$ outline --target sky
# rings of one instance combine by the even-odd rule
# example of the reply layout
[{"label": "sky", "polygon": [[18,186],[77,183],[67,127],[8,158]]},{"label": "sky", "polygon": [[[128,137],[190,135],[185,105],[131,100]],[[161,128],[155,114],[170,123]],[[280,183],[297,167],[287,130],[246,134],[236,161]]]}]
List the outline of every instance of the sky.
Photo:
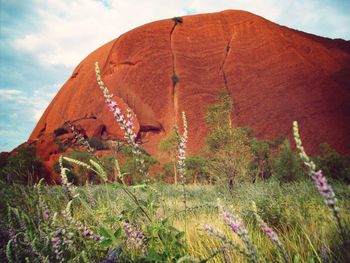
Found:
[{"label": "sky", "polygon": [[46,108],[55,95],[69,77],[78,63],[94,50],[107,42],[136,27],[152,21],[186,15],[213,12],[229,9],[236,9],[245,10],[264,17],[276,23],[310,33],[332,38],[342,38],[350,41],[350,0],[344,0],[200,0],[176,0],[170,1],[158,0],[10,0],[0,0],[0,151],[9,151],[20,144],[26,141]]}]

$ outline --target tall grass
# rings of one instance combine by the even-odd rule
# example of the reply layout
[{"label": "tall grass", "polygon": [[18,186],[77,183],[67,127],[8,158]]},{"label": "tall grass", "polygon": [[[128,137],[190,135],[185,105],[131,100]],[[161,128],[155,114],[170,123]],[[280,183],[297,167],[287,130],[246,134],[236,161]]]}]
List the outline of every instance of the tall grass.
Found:
[{"label": "tall grass", "polygon": [[[182,239],[183,246],[181,254],[198,259],[205,259],[221,246],[220,241],[210,236],[203,231],[203,225],[210,224],[218,229],[222,229],[225,236],[242,245],[241,241],[230,230],[226,228],[217,208],[217,197],[221,200],[222,204],[240,215],[246,223],[252,241],[257,247],[260,257],[272,262],[283,262],[278,250],[268,238],[260,229],[250,208],[251,200],[255,200],[259,214],[275,230],[284,246],[289,261],[299,258],[300,262],[314,261],[321,263],[326,254],[327,262],[340,262],[344,261],[342,249],[336,223],[328,212],[327,207],[322,204],[322,198],[315,192],[311,183],[303,182],[280,185],[276,182],[272,181],[255,184],[243,184],[230,191],[218,186],[202,185],[193,186],[187,185],[188,206],[187,215],[187,228],[186,237]],[[131,209],[128,197],[121,189],[111,192],[112,208],[106,202],[104,185],[79,187],[77,191],[85,202],[92,205],[89,212],[84,205],[78,204],[74,207],[73,216],[77,221],[82,222],[90,229],[98,231],[102,224],[108,229],[118,229],[117,217],[122,217],[125,209]],[[40,230],[47,226],[48,222],[44,220],[38,210],[39,197],[37,191],[30,187],[22,186],[9,186],[1,185],[1,200],[8,200],[8,206],[22,212],[33,219],[33,225],[22,225],[23,229],[13,229],[13,223],[9,222],[5,204],[1,206],[2,235],[8,239],[11,231],[15,231],[17,235],[21,233],[28,232],[35,236],[39,235]],[[51,214],[58,213],[57,217],[60,227],[70,229],[74,235],[74,244],[71,249],[70,258],[65,259],[72,262],[82,260],[82,251],[90,261],[101,261],[108,256],[108,248],[104,247],[102,241],[94,241],[83,236],[75,226],[65,225],[61,211],[65,210],[68,198],[62,188],[58,187],[44,187],[41,196],[46,203]],[[185,230],[185,225],[181,186],[160,184],[154,186],[164,198],[164,204],[158,212],[159,221],[167,217],[170,225],[181,231]],[[350,207],[348,201],[349,195],[346,185],[337,185],[334,190],[339,193],[339,204],[346,227],[349,226],[350,216],[343,211],[349,211]],[[25,244],[19,243],[15,249],[11,249],[11,254],[14,259],[23,260],[26,256],[31,260],[36,258]],[[44,257],[56,261],[45,248],[53,244],[38,240],[36,245]],[[233,249],[229,254],[232,262],[245,262],[246,258]],[[147,197],[142,190],[129,187],[129,190],[142,197],[140,200],[147,201]],[[212,258],[210,262],[224,262],[224,253]],[[149,223],[145,222],[139,225],[143,230]],[[124,255],[133,251],[122,250]],[[50,236],[53,232],[46,233]]]}]

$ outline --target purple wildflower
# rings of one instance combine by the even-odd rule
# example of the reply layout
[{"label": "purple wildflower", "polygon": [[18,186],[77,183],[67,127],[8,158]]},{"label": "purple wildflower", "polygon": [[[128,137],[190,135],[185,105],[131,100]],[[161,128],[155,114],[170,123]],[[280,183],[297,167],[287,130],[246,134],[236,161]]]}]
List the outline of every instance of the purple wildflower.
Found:
[{"label": "purple wildflower", "polygon": [[118,107],[119,110],[119,108],[116,102],[112,101],[111,101],[108,106],[110,111],[115,112],[115,111]]},{"label": "purple wildflower", "polygon": [[203,230],[207,232],[209,232],[210,236],[214,236],[215,231],[213,226],[208,225],[204,225]]},{"label": "purple wildflower", "polygon": [[101,263],[114,263],[118,262],[118,259],[122,251],[121,246],[118,246],[117,248],[109,253],[109,255],[108,259],[102,261]]},{"label": "purple wildflower", "polygon": [[260,216],[257,211],[257,208],[255,203],[253,200],[252,204],[253,212],[257,221],[260,226],[262,230],[277,247],[279,250],[283,258],[283,262],[287,262],[287,257],[284,248],[282,244],[279,240],[277,233],[270,227],[266,224]]},{"label": "purple wildflower", "polygon": [[93,234],[91,230],[87,228],[85,228],[83,232],[83,234],[85,237],[89,237]]},{"label": "purple wildflower", "polygon": [[328,255],[326,247],[322,245],[321,250],[321,256],[322,262],[328,262]]},{"label": "purple wildflower", "polygon": [[143,159],[139,157],[143,154],[142,153],[139,145],[136,141],[137,136],[134,131],[134,121],[132,116],[132,112],[128,107],[126,117],[126,119],[119,106],[116,102],[112,100],[113,95],[110,94],[108,89],[102,80],[100,70],[97,61],[95,64],[95,71],[98,85],[103,92],[103,95],[105,99],[105,103],[106,103],[110,111],[112,111],[115,118],[119,126],[124,132],[124,137],[128,143],[132,146],[133,153],[137,156],[136,160],[139,165],[139,172],[147,177],[146,171],[146,167],[144,162],[139,161]]},{"label": "purple wildflower", "polygon": [[43,198],[43,193],[42,184],[44,180],[45,179],[41,179],[35,186],[36,190],[37,188],[39,199],[39,207],[41,211],[42,215],[42,218],[46,221],[50,221],[51,218],[50,211],[47,204],[45,200],[45,198]]},{"label": "purple wildflower", "polygon": [[146,248],[145,243],[146,239],[143,233],[140,228],[136,226],[132,226],[132,225],[126,222],[122,222],[121,224],[124,230],[127,237],[127,244],[130,250],[131,249],[142,249],[140,250],[144,253],[146,250]]},{"label": "purple wildflower", "polygon": [[318,191],[325,200],[326,204],[332,212],[333,216],[336,221],[338,225],[339,231],[344,243],[346,242],[346,237],[344,227],[339,213],[339,209],[336,205],[336,201],[335,194],[332,188],[327,181],[323,174],[321,170],[316,171],[316,165],[307,155],[302,144],[299,133],[298,124],[295,120],[293,123],[293,133],[296,146],[299,151],[299,155],[301,159],[305,165],[308,169],[308,173],[316,187]]},{"label": "purple wildflower", "polygon": [[221,214],[226,225],[230,227],[230,228],[243,242],[247,248],[249,252],[249,256],[250,258],[253,262],[257,262],[258,261],[258,257],[257,252],[255,245],[251,242],[249,237],[248,232],[241,219],[237,216],[228,212],[221,206],[219,206],[220,211],[221,209]]},{"label": "purple wildflower", "polygon": [[270,228],[265,222],[262,227],[262,229],[265,233],[274,243],[278,244],[279,242],[278,235],[274,232],[272,228]]},{"label": "purple wildflower", "polygon": [[63,243],[62,239],[63,231],[62,229],[58,229],[53,233],[53,237],[51,239],[52,246],[54,250],[54,252],[56,256],[57,261],[61,261],[63,257],[63,250],[62,252]]},{"label": "purple wildflower", "polygon": [[72,183],[68,181],[67,172],[69,169],[63,167],[63,159],[62,154],[59,158],[59,164],[61,172],[61,181],[62,185],[67,192],[69,196],[69,199],[72,200],[75,198],[76,198],[80,195],[79,194],[77,191],[77,187],[72,184]]},{"label": "purple wildflower", "polygon": [[122,224],[122,228],[123,227],[126,234],[128,238],[131,238],[132,234],[132,229],[131,225],[125,222],[120,223]]},{"label": "purple wildflower", "polygon": [[94,233],[91,229],[84,225],[79,221],[73,218],[71,211],[72,200],[70,201],[69,201],[65,209],[62,213],[65,219],[71,224],[76,226],[83,235],[85,237],[95,241],[98,241],[102,239],[102,237]]},{"label": "purple wildflower", "polygon": [[130,109],[128,107],[127,110],[127,117],[128,121],[127,124],[132,131],[134,128],[134,122],[132,114]]},{"label": "purple wildflower", "polygon": [[316,172],[312,172],[312,180],[314,183],[318,191],[325,199],[326,204],[331,208],[335,205],[335,196],[334,192],[332,188],[328,183],[326,178],[323,175],[321,170],[320,170]]},{"label": "purple wildflower", "polygon": [[91,147],[89,143],[81,133],[81,131],[73,125],[74,124],[69,121],[64,122],[66,123],[74,135],[74,137],[77,143],[84,147],[88,152],[93,153],[94,153],[94,149]]},{"label": "purple wildflower", "polygon": [[214,257],[218,254],[223,252],[224,254],[225,260],[230,263],[230,257],[228,251],[231,249],[235,249],[240,253],[246,256],[247,257],[251,257],[251,255],[243,248],[238,244],[230,240],[225,237],[220,229],[215,229],[213,226],[209,225],[204,225],[203,230],[203,231],[208,232],[210,236],[215,237],[221,241],[224,244],[205,260],[201,262],[205,262]]},{"label": "purple wildflower", "polygon": [[225,250],[224,255],[225,262],[231,262],[231,257],[228,251],[229,247],[227,244],[225,244],[221,247]]},{"label": "purple wildflower", "polygon": [[229,226],[231,230],[239,236],[242,240],[242,241],[247,242],[249,238],[248,237],[248,232],[244,226],[242,222],[238,217],[231,214],[223,209],[222,212],[223,219],[225,223]]},{"label": "purple wildflower", "polygon": [[44,220],[48,220],[47,221],[51,219],[49,218],[51,218],[49,209],[45,209],[42,214]]}]

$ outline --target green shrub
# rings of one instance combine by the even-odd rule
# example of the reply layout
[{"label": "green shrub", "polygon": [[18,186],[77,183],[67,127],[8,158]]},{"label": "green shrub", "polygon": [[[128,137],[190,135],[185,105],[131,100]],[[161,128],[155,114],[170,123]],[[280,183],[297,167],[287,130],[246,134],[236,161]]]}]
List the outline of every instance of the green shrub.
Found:
[{"label": "green shrub", "polygon": [[103,155],[100,159],[100,161],[108,176],[112,178],[112,179],[116,179],[117,177],[117,175],[115,169],[115,156],[113,155]]},{"label": "green shrub", "polygon": [[302,166],[302,162],[297,154],[292,150],[288,139],[286,139],[283,143],[281,147],[280,151],[277,156],[273,163],[273,168],[274,177],[278,179],[282,183],[296,181],[308,178]]},{"label": "green shrub", "polygon": [[[70,182],[76,185],[81,185],[81,181],[79,175],[74,171],[74,167],[67,161],[63,159],[62,162],[64,167],[69,169],[68,170],[67,172],[66,172],[69,183]],[[60,174],[61,172],[60,168],[59,163],[60,162],[56,161],[53,166],[53,169],[56,174]]]},{"label": "green shrub", "polygon": [[9,154],[5,152],[1,152],[0,155],[0,169],[1,169],[6,165],[9,155]]},{"label": "green shrub", "polygon": [[259,140],[255,138],[254,137],[251,141],[250,146],[253,153],[253,159],[251,163],[251,169],[252,173],[254,173],[256,178],[266,179],[269,178],[272,174],[272,164],[271,147],[272,143],[268,141]]},{"label": "green shrub", "polygon": [[66,149],[69,147],[67,146],[62,142],[60,138],[55,138],[54,141],[58,146],[59,147],[59,151],[63,152],[67,150]]},{"label": "green shrub", "polygon": [[102,138],[98,137],[93,137],[88,140],[90,146],[96,150],[104,150],[108,149],[108,147],[106,143]]},{"label": "green shrub", "polygon": [[350,156],[346,155],[342,155],[333,150],[328,144],[320,144],[320,154],[314,158],[318,168],[319,167],[322,170],[324,175],[328,178],[330,178],[344,182],[350,185]]},{"label": "green shrub", "polygon": [[133,156],[133,151],[132,146],[131,146],[128,144],[123,142],[120,146],[118,150],[119,150],[119,153],[130,157]]},{"label": "green shrub", "polygon": [[169,163],[165,164],[164,168],[165,170],[166,176],[173,176],[174,180],[174,182],[176,185],[178,180],[177,171],[177,167],[176,167],[178,152],[178,139],[176,134],[174,130],[173,130],[165,137],[160,141],[159,145],[159,149],[161,153],[165,156],[170,159]]},{"label": "green shrub", "polygon": [[[127,157],[124,162],[120,167],[122,174],[126,174],[130,177],[132,178],[132,182],[135,183],[143,182],[146,178],[145,179],[139,169],[138,165],[135,158],[131,157]],[[151,166],[156,164],[159,162],[151,156],[150,155],[142,154],[142,157],[144,161],[145,165],[145,171],[147,174]]]},{"label": "green shrub", "polygon": [[211,181],[210,180],[210,175],[208,170],[207,161],[204,157],[198,155],[194,155],[192,156],[188,156],[186,159],[187,177],[188,177],[187,181],[191,180],[194,184]]},{"label": "green shrub", "polygon": [[162,169],[163,167],[165,177],[174,177],[174,171],[176,171],[176,163],[175,163],[172,161],[168,162],[162,164]]},{"label": "green shrub", "polygon": [[36,150],[34,146],[20,146],[13,154],[6,156],[2,155],[2,164],[3,164],[0,168],[0,174],[3,179],[8,182],[23,183],[33,183],[44,177],[46,173],[45,172],[41,162],[36,156]]},{"label": "green shrub", "polygon": [[[76,175],[79,179],[79,183],[84,184],[87,180],[91,183],[98,183],[100,182],[100,178],[93,172],[84,168],[85,167],[77,166],[73,165],[73,170]],[[81,161],[88,164],[90,163],[90,159],[92,159],[96,161],[96,157],[92,154],[88,152],[74,151],[73,151],[68,154],[68,157]]]}]

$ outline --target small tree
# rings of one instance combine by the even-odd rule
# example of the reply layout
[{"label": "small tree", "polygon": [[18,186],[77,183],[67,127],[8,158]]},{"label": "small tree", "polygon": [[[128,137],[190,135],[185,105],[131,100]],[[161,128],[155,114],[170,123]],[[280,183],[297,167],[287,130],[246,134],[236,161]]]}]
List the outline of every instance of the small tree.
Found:
[{"label": "small tree", "polygon": [[[127,157],[124,162],[120,165],[120,167],[122,174],[124,174],[128,175],[125,180],[131,183],[138,183],[142,182],[145,178],[142,176],[144,176],[140,171],[137,163],[134,157]],[[147,174],[151,166],[156,164],[159,162],[158,161],[148,154],[142,153],[141,157],[144,161],[144,167],[145,171]]]},{"label": "small tree", "polygon": [[208,174],[207,161],[206,159],[200,156],[196,155],[192,156],[188,156],[186,159],[187,174],[193,178],[193,183],[196,184],[200,181],[199,180],[204,178],[206,179],[208,178]]},{"label": "small tree", "polygon": [[275,177],[278,178],[281,183],[296,181],[305,178],[305,174],[301,164],[302,164],[298,155],[292,150],[288,139],[285,139],[281,147],[281,149],[276,158],[273,165]]},{"label": "small tree", "polygon": [[252,152],[250,148],[250,144],[249,131],[246,129],[233,127],[231,119],[232,102],[229,95],[225,90],[219,94],[217,103],[211,105],[207,108],[208,112],[205,118],[207,124],[210,132],[207,138],[207,144],[209,160],[209,168],[214,177],[220,178],[223,174],[231,188],[236,180],[250,180],[249,175],[249,169],[250,163],[253,158]]},{"label": "small tree", "polygon": [[260,178],[265,179],[270,177],[272,173],[272,163],[271,152],[272,142],[260,140],[253,138],[250,145],[253,153],[254,158],[251,164],[251,168],[253,172],[254,170],[255,177],[254,181],[258,178]]},{"label": "small tree", "polygon": [[176,135],[175,131],[171,131],[168,135],[160,141],[159,148],[160,152],[164,154],[168,158],[169,158],[173,168],[174,182],[176,185],[177,183],[178,179],[176,163],[178,151],[178,139]]}]

